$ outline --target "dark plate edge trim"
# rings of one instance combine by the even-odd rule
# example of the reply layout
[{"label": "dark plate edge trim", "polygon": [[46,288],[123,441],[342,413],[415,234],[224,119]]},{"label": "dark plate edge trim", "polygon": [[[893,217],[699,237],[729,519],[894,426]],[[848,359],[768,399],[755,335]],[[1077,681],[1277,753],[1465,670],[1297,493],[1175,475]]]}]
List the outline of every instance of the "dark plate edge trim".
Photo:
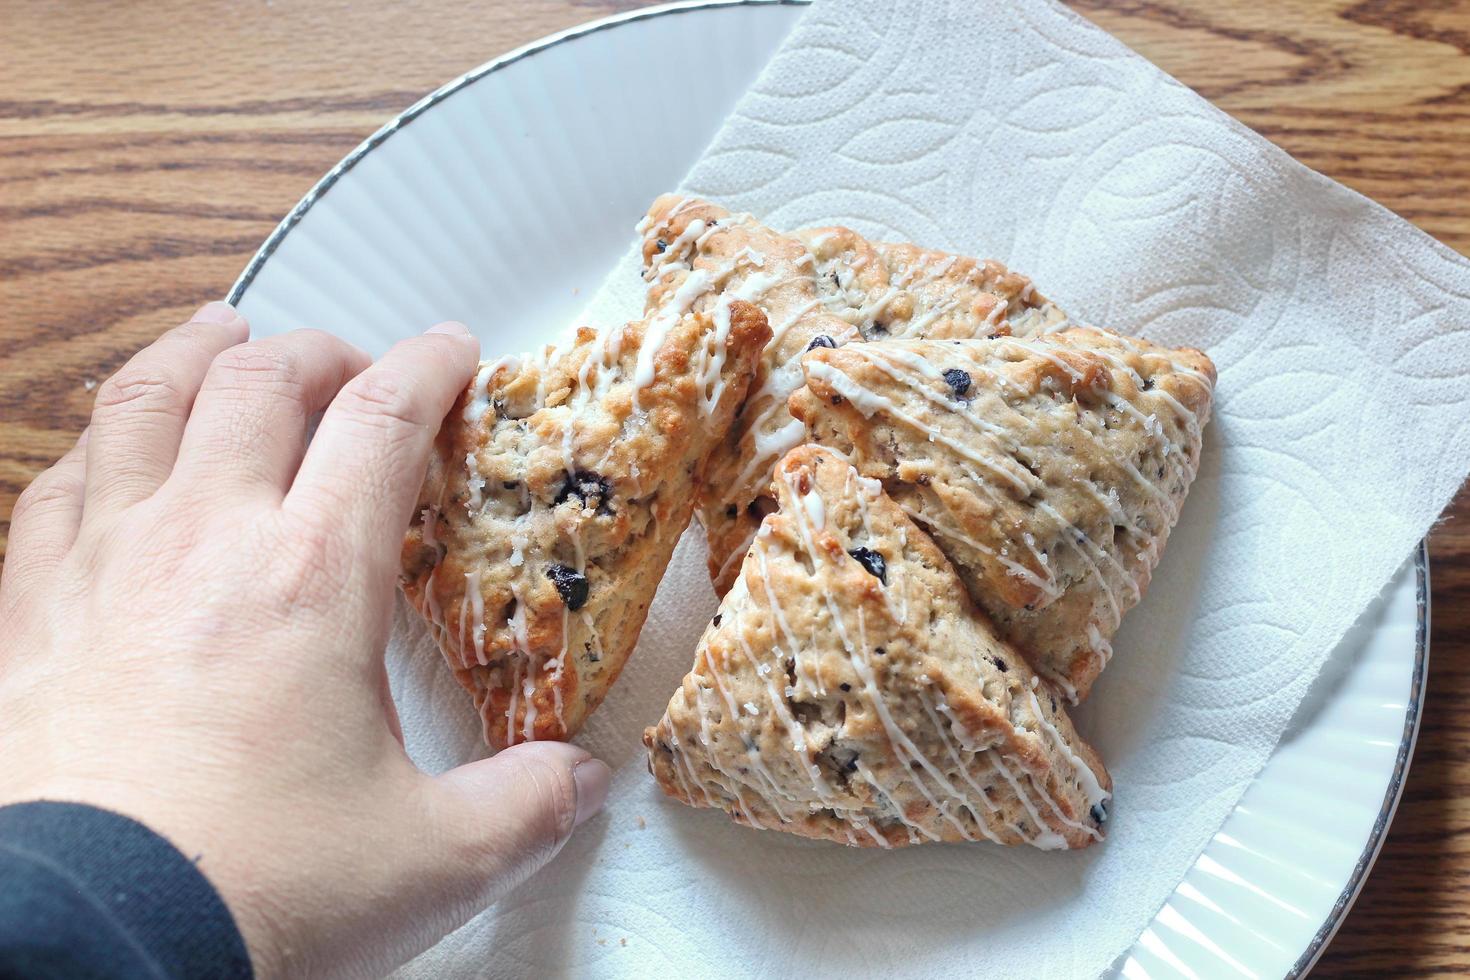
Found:
[{"label": "dark plate edge trim", "polygon": [[1429,555],[1426,541],[1421,541],[1415,555],[1417,621],[1416,625],[1415,660],[1402,735],[1392,776],[1370,835],[1348,881],[1323,924],[1285,976],[1291,980],[1306,976],[1322,955],[1357,899],[1380,852],[1402,796],[1417,740],[1427,679],[1430,616]]}]

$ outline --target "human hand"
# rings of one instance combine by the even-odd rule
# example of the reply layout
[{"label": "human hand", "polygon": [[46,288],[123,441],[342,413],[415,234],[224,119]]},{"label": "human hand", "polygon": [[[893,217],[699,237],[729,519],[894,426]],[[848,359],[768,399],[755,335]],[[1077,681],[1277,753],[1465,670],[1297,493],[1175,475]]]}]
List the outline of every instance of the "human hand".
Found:
[{"label": "human hand", "polygon": [[[527,743],[434,778],[417,771],[404,752],[383,663],[400,547],[437,427],[476,367],[477,345],[461,325],[446,324],[396,346],[377,363],[344,341],[310,330],[246,343],[248,326],[229,306],[215,302],[144,350],[99,388],[91,423],[74,449],[36,480],[15,506],[0,600],[0,804],[40,798],[91,803],[137,818],[194,857],[233,911],[259,976],[378,973],[430,944],[546,863],[606,796],[609,769],[577,747],[557,743]],[[308,448],[308,422],[326,409]]]}]

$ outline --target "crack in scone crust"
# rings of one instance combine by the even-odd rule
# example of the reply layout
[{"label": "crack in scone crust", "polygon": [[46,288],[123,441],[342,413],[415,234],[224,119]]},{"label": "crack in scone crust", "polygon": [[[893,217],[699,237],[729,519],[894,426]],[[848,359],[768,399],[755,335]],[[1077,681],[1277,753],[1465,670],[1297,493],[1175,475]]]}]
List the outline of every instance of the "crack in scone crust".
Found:
[{"label": "crack in scone crust", "polygon": [[1036,336],[1066,324],[1065,315],[1035,290],[1030,280],[994,261],[981,261],[900,243],[870,242],[847,228],[835,227],[781,234],[751,219],[700,199],[666,194],[653,203],[640,227],[650,309],[678,290],[696,296],[695,309],[714,302],[723,291],[758,304],[768,315],[774,337],[761,357],[749,397],[720,451],[711,455],[697,507],[709,546],[711,576],[718,594],[730,587],[753,533],[775,504],[768,491],[774,466],[784,453],[804,441],[804,427],[789,415],[787,397],[803,383],[799,359],[808,348],[891,338],[967,338],[1000,335]]},{"label": "crack in scone crust", "polygon": [[1078,736],[1057,697],[974,609],[945,556],[881,489],[829,450],[809,446],[790,451],[775,473],[776,510],[765,518],[733,584],[700,642],[694,663],[660,722],[644,734],[650,769],[666,793],[692,806],[719,808],[743,824],[862,846],[890,847],[935,841],[988,840],[1050,848],[1079,848],[1101,839],[1112,783],[1095,752]]},{"label": "crack in scone crust", "polygon": [[606,694],[634,645],[673,547],[691,517],[700,462],[729,426],[770,333],[764,314],[750,303],[722,296],[694,311],[686,295],[670,293],[642,320],[599,333],[583,327],[568,348],[485,363],[441,428],[413,522],[402,546],[402,588],[424,618],[459,681],[472,693],[491,746],[571,737]]},{"label": "crack in scone crust", "polygon": [[1084,698],[1111,655],[1110,642],[1124,613],[1142,598],[1199,465],[1202,433],[1210,413],[1216,371],[1207,357],[1191,349],[1173,350],[1091,328],[1073,328],[1030,339],[1009,337],[951,342],[899,341],[814,350],[803,358],[806,385],[791,395],[790,410],[805,423],[807,439],[847,454],[863,475],[881,480],[887,492],[934,540],[955,565],[970,594],[1005,638],[1075,701]]}]

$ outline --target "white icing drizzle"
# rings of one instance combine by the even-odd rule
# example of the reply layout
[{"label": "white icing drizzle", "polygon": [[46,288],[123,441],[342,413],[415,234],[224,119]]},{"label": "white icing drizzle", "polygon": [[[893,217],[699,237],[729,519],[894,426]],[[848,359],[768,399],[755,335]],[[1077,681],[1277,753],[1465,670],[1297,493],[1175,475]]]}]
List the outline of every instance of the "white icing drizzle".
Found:
[{"label": "white icing drizzle", "polygon": [[744,487],[757,470],[768,469],[776,461],[805,440],[806,428],[801,421],[788,416],[789,421],[780,428],[757,433],[754,442],[754,454],[744,470],[737,479],[736,485]]},{"label": "white icing drizzle", "polygon": [[[485,644],[486,626],[484,622],[484,607],[480,581],[481,573],[479,567],[465,573],[465,597],[469,602],[474,618],[471,636],[476,662],[482,666],[487,664],[485,653]],[[462,604],[461,615],[461,632],[460,641],[462,650],[465,612]]]},{"label": "white icing drizzle", "polygon": [[[895,381],[903,384],[926,401],[945,413],[962,419],[993,443],[1005,438],[1005,429],[971,412],[957,411],[954,400],[941,371],[912,352],[893,348],[875,348],[865,345],[852,348],[854,352]],[[990,466],[1019,492],[1025,494],[1036,488],[1041,481],[1013,459],[1008,452],[986,454],[997,458]],[[928,435],[930,440],[950,445],[942,440],[933,426],[900,413],[891,400],[884,399],[886,411]],[[932,383],[927,385],[915,383],[914,374]],[[858,383],[846,375],[842,375],[853,384]],[[936,386],[943,386],[943,393],[936,390]],[[807,365],[808,370],[817,365]]]},{"label": "white icing drizzle", "polygon": [[[1115,553],[1121,542],[1107,548],[1076,527],[1044,499],[1037,499],[1032,505],[1055,524],[1058,538],[1079,557],[1107,606],[1111,629],[1116,629],[1124,611],[1138,600],[1158,552],[1158,535],[1147,535],[1147,551],[1138,550],[1135,572],[1122,565]],[[987,439],[995,439],[1001,450],[995,456],[1003,459],[1026,452],[1006,430],[954,404],[945,390],[939,369],[914,351],[863,346],[851,348],[853,353],[943,412],[946,419],[961,419]],[[811,378],[824,381],[868,416],[880,411],[953,450],[958,447],[937,432],[936,427],[899,409],[893,401],[863,388],[851,376],[818,361],[805,365]],[[1168,466],[1185,486],[1194,476],[1188,455],[1169,440],[1168,433],[1155,415],[1146,414],[1127,399],[1108,389],[1101,394],[1110,406],[1135,422],[1159,444]],[[1041,585],[1032,570],[964,535],[930,515],[922,515],[906,505],[905,510],[920,521],[1001,562],[1011,574]],[[1132,460],[1104,452],[1159,505],[1170,525],[1177,519],[1180,501],[1137,469]],[[1085,376],[1057,354],[1053,343],[1007,339],[996,344],[1045,359],[1077,382]],[[1115,524],[1137,535],[1138,527],[1123,514],[1114,487],[1105,496],[1091,480],[1077,483],[1104,505]],[[1043,606],[1060,594],[1047,553],[1037,548],[1034,536],[1026,533],[1022,541],[1045,572]],[[1142,397],[1142,378],[1123,360],[1104,348],[1092,350],[1116,373],[1133,377]],[[1104,665],[1112,650],[1095,624],[1089,624],[1089,649]],[[1170,396],[1166,403],[1174,407],[1190,432],[1199,431],[1194,414]],[[969,472],[970,479],[984,496],[994,497],[986,481]],[[1020,427],[1034,432],[1035,423],[1012,408]],[[1107,435],[1085,425],[1081,429],[1100,445]],[[1208,387],[1207,377],[1169,360]],[[1120,584],[1129,593],[1126,605],[1116,594]],[[955,453],[973,463],[973,453]],[[1075,702],[1076,689],[1064,684]]]},{"label": "white icing drizzle", "polygon": [[[1111,793],[1104,789],[1096,775],[1080,756],[1074,751],[1051,721],[1047,719],[1036,696],[1035,692],[1040,680],[1033,676],[1030,684],[1026,691],[1034,714],[1042,728],[1047,734],[1060,754],[1072,765],[1089,806],[1094,806],[1111,798]],[[1096,839],[1101,839],[1101,835],[1091,828],[1087,828]]]},{"label": "white icing drizzle", "polygon": [[[701,219],[695,219],[687,224],[684,230],[672,242],[668,242],[663,252],[653,255],[647,268],[643,274],[645,279],[651,282],[656,281],[664,275],[666,269],[672,268],[676,269],[685,262],[683,256],[705,231],[706,223]],[[671,219],[680,212],[677,207],[667,218]]]},{"label": "white icing drizzle", "polygon": [[471,425],[478,424],[490,407],[488,387],[489,380],[499,366],[510,366],[513,371],[519,368],[519,358],[511,356],[492,361],[481,361],[471,387],[471,398],[466,404],[463,414],[464,420]]},{"label": "white icing drizzle", "polygon": [[466,483],[468,495],[466,507],[469,513],[478,513],[484,505],[483,494],[486,482],[479,471],[476,451],[472,450],[465,455],[465,464],[467,476]]},{"label": "white icing drizzle", "polygon": [[698,787],[706,802],[707,806],[713,807],[717,805],[707,788],[704,781],[700,779],[694,770],[691,762],[685,757],[677,735],[670,733],[668,740],[670,746],[675,774],[689,799],[693,801],[694,795],[689,782],[685,781],[684,775],[678,771],[678,764],[682,762],[694,786]]},{"label": "white icing drizzle", "polygon": [[[896,721],[868,653],[867,627],[862,606],[855,607],[857,637],[849,635],[846,619],[833,594],[823,594],[829,625],[841,642],[861,686],[861,696],[872,705],[901,771],[939,819],[951,825],[962,839],[975,839],[974,827],[990,840],[999,840],[987,822],[997,820],[998,809],[972,777],[944,729],[950,726],[964,743],[970,736],[949,712],[952,726],[941,725],[926,694],[918,693],[961,777],[958,786],[941,765],[924,754]],[[832,793],[811,757],[804,729],[787,709],[785,698],[796,695],[797,687],[779,691],[774,680],[780,670],[767,669],[748,644],[746,623],[734,623],[731,634],[764,688],[777,720],[785,729],[798,763],[810,774],[816,795],[825,801]],[[1037,831],[1029,836],[1009,823],[1010,831],[1040,847],[1062,847],[1067,843],[1042,816],[1031,793],[1038,792],[1044,808],[1063,820],[1062,811],[1037,781],[1026,774],[1031,790],[1006,766],[995,749],[970,743],[969,750],[985,757],[992,769],[1008,782],[1029,813]],[[791,474],[782,473],[790,506],[786,510],[797,533],[797,544],[812,563],[829,560],[815,542],[815,532],[827,526],[833,513],[814,488],[800,493]],[[776,668],[788,653],[796,660],[800,649],[770,577],[765,554],[772,536],[761,533],[750,553],[762,581],[772,630],[771,659]],[[870,765],[858,760],[853,778],[866,782],[912,841],[942,839],[929,825],[911,820]],[[754,701],[737,706],[706,650],[702,660],[732,717],[757,714]],[[865,496],[880,488],[849,470],[847,492],[859,502],[867,536]],[[849,810],[827,807],[850,827],[844,832],[852,842],[852,830],[868,833],[878,844],[887,840]],[[730,616],[751,606],[743,577],[737,581],[723,607]],[[777,783],[767,770],[760,777],[770,788],[762,796],[792,798],[776,789]],[[749,811],[737,790],[735,807]],[[959,811],[968,811],[972,819],[968,822],[959,819]],[[1090,775],[1078,777],[1085,784]]]},{"label": "white icing drizzle", "polygon": [[533,697],[535,668],[530,662],[532,655],[528,634],[524,600],[517,583],[512,582],[511,590],[515,603],[515,609],[507,624],[511,631],[514,649],[510,657],[514,664],[514,676],[510,686],[511,695],[506,722],[506,744],[514,742],[514,722],[517,711],[517,698],[523,695],[526,699],[525,712],[522,733],[525,740],[534,740],[534,721],[537,714]]},{"label": "white icing drizzle", "polygon": [[732,325],[731,319],[730,298],[722,295],[721,300],[716,304],[713,315],[715,330],[705,346],[700,351],[701,363],[697,373],[701,414],[707,416],[712,414],[720,400],[725,388],[723,373],[728,340]]},{"label": "white icing drizzle", "polygon": [[[1000,817],[1000,809],[986,794],[983,788],[973,778],[950,737],[948,729],[952,726],[962,727],[949,710],[948,705],[944,706],[949,722],[941,721],[937,714],[933,703],[926,693],[921,691],[918,697],[932,725],[932,730],[939,736],[954,767],[974,793],[973,799],[978,799],[985,808],[990,818],[1002,821],[1019,839],[1028,840],[1027,835],[1016,825]],[[991,831],[986,818],[973,808],[972,798],[966,798],[963,804],[973,815],[977,826],[983,835],[993,842],[1004,844],[1004,840]]]},{"label": "white icing drizzle", "polygon": [[1055,597],[1061,593],[1052,582],[1038,576],[1028,568],[1016,562],[1007,555],[998,552],[989,546],[966,535],[960,530],[939,520],[932,514],[925,514],[908,503],[900,502],[899,506],[910,517],[922,526],[931,528],[947,537],[960,542],[992,558],[1006,568],[1007,573],[1041,590],[1044,596]]},{"label": "white icing drizzle", "polygon": [[561,646],[558,655],[546,664],[546,669],[552,674],[550,679],[553,699],[553,713],[561,729],[565,730],[565,723],[561,685],[568,651],[570,610],[563,604],[561,627]]},{"label": "white icing drizzle", "polygon": [[813,528],[819,529],[823,527],[825,519],[825,511],[821,497],[814,490],[798,496],[807,513],[807,518]]},{"label": "white icing drizzle", "polygon": [[638,355],[633,379],[634,391],[634,407],[637,408],[637,392],[653,383],[655,376],[655,356],[680,318],[690,310],[695,300],[710,288],[710,276],[705,270],[693,270],[677,288],[666,306],[647,320],[643,340]]},{"label": "white icing drizzle", "polygon": [[[778,796],[795,802],[793,798],[781,790],[778,782],[765,765],[758,751],[746,750],[747,760],[764,781],[767,789],[761,794],[783,823],[790,821],[777,801]],[[738,707],[722,680],[713,658],[706,649],[703,654],[703,660],[708,673],[725,706],[729,718],[733,719],[738,716]],[[718,754],[712,751],[706,754],[711,766],[727,777],[727,784],[732,788],[749,821],[755,826],[764,826],[749,810],[738,790],[738,780],[717,763]],[[703,688],[697,688],[701,702],[700,709],[701,741],[708,747],[711,743],[708,732],[709,711],[702,704]]]},{"label": "white icing drizzle", "polygon": [[[956,455],[995,474],[1024,497],[1040,481],[1022,467],[1014,465],[1008,456],[980,452],[945,435],[933,426],[905,412],[891,399],[870,391],[840,369],[821,361],[813,361],[804,365],[808,375],[827,384],[849,401],[866,417],[882,412],[918,431],[925,433],[929,441],[943,446]],[[857,345],[852,349],[861,351],[868,345]]]},{"label": "white icing drizzle", "polygon": [[[804,673],[814,689],[825,695],[814,664],[805,672],[801,669],[806,658],[802,657],[802,645],[794,633],[782,609],[780,601],[770,581],[765,549],[759,548],[754,551],[754,555],[759,565],[760,574],[770,612],[779,627],[793,661],[793,672],[800,678]],[[779,644],[773,642],[772,647],[775,661],[779,663],[785,653]],[[770,672],[761,670],[759,665],[756,672],[767,677]]]},{"label": "white icing drizzle", "polygon": [[[874,499],[881,493],[881,482],[861,477],[853,467],[849,467],[846,479],[850,493],[854,479],[858,482],[860,492],[852,494],[857,506],[865,541],[872,542],[874,538],[869,518],[869,511],[866,498],[870,497]],[[884,587],[878,591],[890,616],[898,625],[907,622],[907,599],[906,590]],[[906,545],[906,530],[900,525],[901,544]],[[892,595],[895,591],[900,594],[900,606],[895,606]],[[897,585],[896,580],[891,584]]]}]

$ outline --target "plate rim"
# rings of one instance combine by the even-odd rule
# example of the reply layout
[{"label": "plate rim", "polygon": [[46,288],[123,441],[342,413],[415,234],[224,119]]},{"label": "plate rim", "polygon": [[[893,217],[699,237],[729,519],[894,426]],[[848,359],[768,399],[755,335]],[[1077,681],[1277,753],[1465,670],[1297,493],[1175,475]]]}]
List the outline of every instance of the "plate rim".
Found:
[{"label": "plate rim", "polygon": [[585,22],[530,42],[485,62],[445,83],[394,116],[349,152],[316,182],[276,226],[253,255],[227,294],[226,301],[236,306],[265,263],[315,203],[328,193],[334,184],[372,151],[427,110],[479,80],[531,56],[569,41],[629,23],[698,10],[735,7],[808,7],[812,0],[677,0],[672,2],[627,11]]},{"label": "plate rim", "polygon": [[[686,12],[733,7],[807,7],[812,0],[681,0],[632,10],[588,21],[537,39],[487,61],[438,87],[393,117],[343,157],[318,180],[276,226],[253,255],[225,297],[233,305],[238,305],[257,275],[291,231],[323,196],[368,154],[427,110],[472,84],[526,58],[572,40],[630,23]],[[1287,973],[1288,978],[1304,977],[1320,959],[1357,899],[1382,848],[1403,793],[1419,733],[1429,657],[1430,581],[1428,541],[1424,538],[1415,550],[1416,602],[1415,655],[1405,707],[1405,721],[1392,772],[1378,814],[1346,884],[1322,923]]]},{"label": "plate rim", "polygon": [[1415,657],[1405,709],[1405,722],[1392,773],[1378,815],[1350,876],[1324,921],[1286,975],[1291,980],[1307,975],[1324,953],[1359,896],[1387,838],[1387,833],[1402,797],[1417,741],[1422,715],[1422,704],[1427,681],[1431,608],[1428,539],[1421,540],[1414,554],[1416,585]]}]

